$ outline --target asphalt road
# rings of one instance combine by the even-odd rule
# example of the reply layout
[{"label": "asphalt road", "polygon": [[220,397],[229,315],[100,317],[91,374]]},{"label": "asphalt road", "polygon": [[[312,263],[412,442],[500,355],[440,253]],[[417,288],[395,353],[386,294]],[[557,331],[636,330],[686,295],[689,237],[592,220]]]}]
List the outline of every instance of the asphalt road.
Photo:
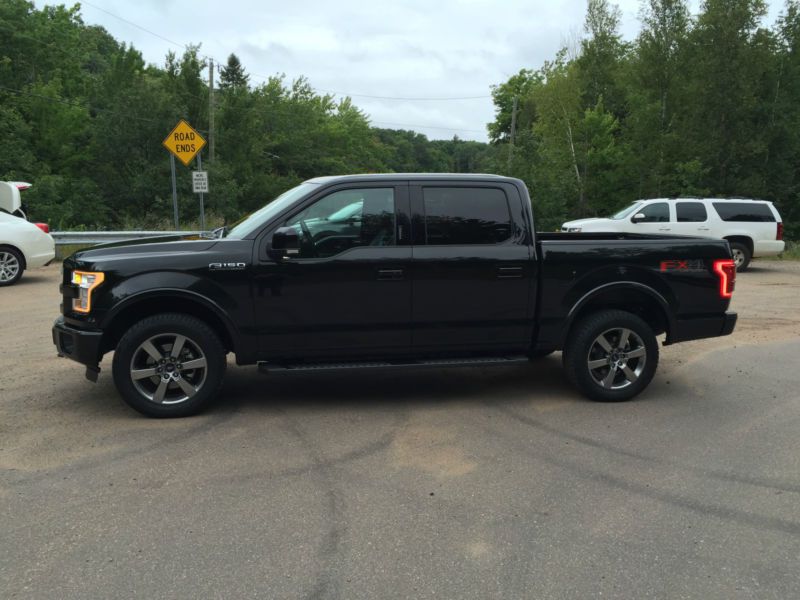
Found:
[{"label": "asphalt road", "polygon": [[29,273],[21,283],[0,292],[0,598],[637,598],[798,598],[800,587],[800,263],[765,262],[739,278],[735,304],[741,324],[733,336],[663,348],[660,373],[638,400],[621,404],[597,404],[582,399],[564,382],[558,355],[521,367],[436,371],[262,376],[253,368],[231,368],[221,401],[204,416],[161,422],[142,418],[119,401],[106,368],[95,385],[85,380],[79,365],[55,357],[49,327],[58,310],[57,267]]}]

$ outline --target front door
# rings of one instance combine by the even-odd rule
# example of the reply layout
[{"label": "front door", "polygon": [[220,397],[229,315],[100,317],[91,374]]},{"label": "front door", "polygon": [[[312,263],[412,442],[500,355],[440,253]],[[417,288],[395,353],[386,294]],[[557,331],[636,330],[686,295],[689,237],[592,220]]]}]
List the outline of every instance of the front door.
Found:
[{"label": "front door", "polygon": [[[630,219],[632,223],[630,231],[634,233],[648,235],[657,234],[664,235],[672,233],[672,222],[669,203],[665,202],[655,202],[644,206],[634,212]],[[635,221],[633,217],[639,214],[644,214],[644,219]]]},{"label": "front door", "polygon": [[263,237],[254,285],[256,318],[262,359],[323,359],[371,358],[410,351],[411,286],[408,271],[411,258],[411,249],[403,219],[408,213],[408,185],[383,183],[371,187],[341,186],[312,198],[279,225],[295,228],[300,238],[300,253],[278,258],[267,258],[266,249],[271,243],[271,233]]}]

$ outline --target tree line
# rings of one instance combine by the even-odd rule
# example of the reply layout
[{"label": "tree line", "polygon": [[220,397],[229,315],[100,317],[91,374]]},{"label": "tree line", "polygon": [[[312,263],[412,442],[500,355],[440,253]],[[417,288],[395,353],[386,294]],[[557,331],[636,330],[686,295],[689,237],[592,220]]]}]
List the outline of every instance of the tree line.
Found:
[{"label": "tree line", "polygon": [[[160,143],[182,117],[208,138],[209,96],[207,61],[199,46],[189,46],[181,53],[168,52],[162,66],[147,64],[138,50],[114,39],[103,27],[84,24],[79,7],[47,6],[40,10],[27,0],[3,0],[0,9],[0,180],[24,180],[35,184],[23,197],[31,219],[47,220],[56,229],[94,229],[170,227],[173,220],[169,156]],[[412,131],[374,128],[353,101],[315,92],[306,78],[290,81],[278,74],[255,86],[237,57],[232,54],[220,70],[215,93],[215,160],[209,164],[207,150],[203,151],[211,189],[206,210],[229,223],[257,208],[306,178],[323,175],[368,172],[411,172],[486,171],[490,147],[483,143],[460,140],[433,140]],[[178,163],[178,195],[182,222],[197,220],[198,208],[188,171]]]},{"label": "tree line", "polygon": [[[493,90],[497,118],[488,126],[492,144],[502,145],[511,164],[510,172],[528,182],[542,227],[554,227],[568,218],[609,214],[637,198],[688,196],[751,197],[774,201],[783,215],[788,236],[800,240],[800,4],[790,0],[773,27],[763,26],[767,8],[763,0],[704,0],[697,15],[691,15],[686,0],[644,0],[640,9],[641,33],[628,43],[620,36],[620,9],[606,0],[588,0],[583,37],[538,68],[521,70]],[[514,99],[517,103],[515,135],[512,146],[511,133]]]},{"label": "tree line", "polygon": [[[787,237],[800,238],[800,1],[788,0],[777,23],[765,27],[766,6],[763,0],[704,0],[697,15],[691,15],[686,0],[642,0],[640,33],[630,42],[620,34],[620,9],[607,0],[588,0],[583,35],[542,65],[526,67],[491,90],[497,116],[488,126],[489,144],[462,140],[433,140],[413,131],[376,128],[351,100],[318,93],[304,77],[291,82],[279,74],[255,85],[235,54],[220,67],[214,110],[216,138],[214,162],[204,153],[211,189],[207,209],[220,221],[233,222],[300,181],[319,175],[367,172],[493,172],[521,177],[530,188],[540,229],[553,229],[569,218],[608,214],[636,199],[682,195],[762,198],[775,201],[785,219]],[[172,216],[169,160],[160,142],[182,117],[207,136],[209,124],[207,61],[198,45],[178,53],[168,52],[162,65],[147,64],[138,50],[113,38],[104,28],[84,23],[79,5],[37,8],[28,0],[3,0],[0,13],[0,180],[27,180],[35,185],[24,197],[30,215],[60,228],[168,227]],[[197,206],[187,170],[179,165],[178,187],[182,220],[196,220]]]}]

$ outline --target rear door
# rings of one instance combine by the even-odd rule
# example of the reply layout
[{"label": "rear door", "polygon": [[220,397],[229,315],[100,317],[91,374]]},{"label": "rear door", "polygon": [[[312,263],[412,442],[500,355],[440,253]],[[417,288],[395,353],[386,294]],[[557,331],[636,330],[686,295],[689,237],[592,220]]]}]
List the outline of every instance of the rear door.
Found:
[{"label": "rear door", "polygon": [[679,235],[685,235],[711,237],[711,229],[709,225],[709,216],[705,204],[700,201],[687,201],[675,201],[675,220],[672,224],[672,233]]},{"label": "rear door", "polygon": [[411,197],[413,249],[412,319],[413,329],[412,342],[415,354],[467,351],[528,350],[532,335],[532,322],[529,299],[536,276],[536,268],[526,223],[527,213],[522,205],[519,193],[513,185],[502,183],[444,182],[413,182],[410,188]]}]

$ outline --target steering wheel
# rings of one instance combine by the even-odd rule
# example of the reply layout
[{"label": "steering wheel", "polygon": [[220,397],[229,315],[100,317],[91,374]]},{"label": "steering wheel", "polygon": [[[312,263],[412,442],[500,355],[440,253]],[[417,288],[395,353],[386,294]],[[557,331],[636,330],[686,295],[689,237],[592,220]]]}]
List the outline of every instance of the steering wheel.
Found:
[{"label": "steering wheel", "polygon": [[306,238],[310,248],[310,252],[313,257],[317,257],[317,252],[315,243],[312,235],[306,223],[303,219],[298,220],[305,238]]}]

